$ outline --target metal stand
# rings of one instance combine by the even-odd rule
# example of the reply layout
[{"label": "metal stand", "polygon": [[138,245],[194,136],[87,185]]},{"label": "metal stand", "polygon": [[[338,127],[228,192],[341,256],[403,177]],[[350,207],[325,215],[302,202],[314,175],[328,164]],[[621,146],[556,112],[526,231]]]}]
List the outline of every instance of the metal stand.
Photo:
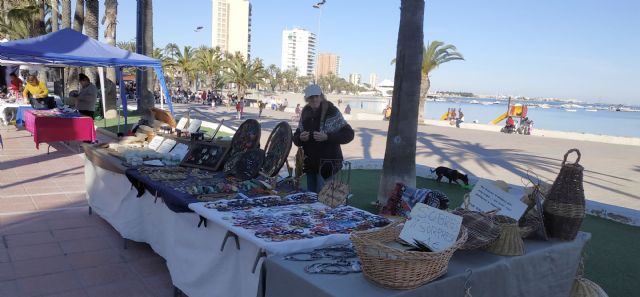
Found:
[{"label": "metal stand", "polygon": [[[203,224],[206,229],[207,225],[207,221],[206,218],[202,217],[204,216],[199,216],[200,218],[200,220],[197,226],[199,229]],[[226,236],[225,239],[226,241]],[[223,245],[224,247],[224,244]]]},{"label": "metal stand", "polygon": [[226,231],[228,232],[225,235],[225,237],[222,243],[222,245],[220,249],[221,252],[224,251],[225,246],[228,238],[232,236],[235,240],[237,250],[240,250],[239,237],[234,233],[230,231]]},{"label": "metal stand", "polygon": [[256,256],[256,258],[253,266],[252,273],[255,274],[256,269],[261,258],[266,258],[267,256],[266,250],[260,248]]},{"label": "metal stand", "polygon": [[90,206],[89,205],[88,210],[89,215],[92,215],[92,207]]}]

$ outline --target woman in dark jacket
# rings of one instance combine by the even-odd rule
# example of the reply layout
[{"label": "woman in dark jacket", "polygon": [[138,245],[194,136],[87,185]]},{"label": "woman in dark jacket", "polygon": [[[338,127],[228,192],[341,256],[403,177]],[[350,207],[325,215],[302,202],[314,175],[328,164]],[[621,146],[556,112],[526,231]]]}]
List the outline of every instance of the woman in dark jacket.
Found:
[{"label": "woman in dark jacket", "polygon": [[341,113],[331,102],[327,101],[319,86],[317,85],[310,85],[305,90],[305,100],[307,104],[302,110],[298,127],[294,135],[293,140],[296,145],[303,148],[304,154],[303,171],[307,176],[307,183],[308,191],[314,192],[318,193],[323,186],[325,181],[329,180],[337,171],[341,169],[343,157],[340,145],[350,143],[354,137],[354,132],[350,125],[345,121]]}]

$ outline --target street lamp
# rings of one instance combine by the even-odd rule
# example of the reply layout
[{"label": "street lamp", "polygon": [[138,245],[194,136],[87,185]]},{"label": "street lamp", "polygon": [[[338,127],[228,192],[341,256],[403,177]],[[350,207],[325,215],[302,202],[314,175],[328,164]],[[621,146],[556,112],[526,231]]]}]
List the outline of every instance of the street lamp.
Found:
[{"label": "street lamp", "polygon": [[[322,12],[322,8],[323,6],[326,2],[326,0],[322,0],[319,2],[312,6],[319,10],[318,21],[317,33],[316,38],[316,64],[318,64],[319,56],[319,49],[320,33],[320,29]],[[317,70],[318,65],[316,65],[315,78],[315,83],[317,84],[319,80],[319,73],[318,68]]]}]

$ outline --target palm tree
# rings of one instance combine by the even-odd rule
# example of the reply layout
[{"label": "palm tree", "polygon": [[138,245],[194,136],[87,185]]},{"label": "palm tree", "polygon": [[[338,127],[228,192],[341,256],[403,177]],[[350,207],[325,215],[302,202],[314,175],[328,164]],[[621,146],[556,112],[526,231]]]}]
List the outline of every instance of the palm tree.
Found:
[{"label": "palm tree", "polygon": [[269,85],[271,89],[271,91],[275,91],[275,90],[278,86],[282,84],[283,77],[282,76],[282,72],[275,64],[271,64],[266,70],[266,75],[269,81]]},{"label": "palm tree", "polygon": [[54,32],[58,31],[59,27],[58,20],[59,22],[59,5],[58,0],[51,0],[51,5],[50,3],[51,9],[51,14],[50,18],[51,26],[51,32]]},{"label": "palm tree", "polygon": [[192,47],[188,46],[184,46],[182,52],[179,51],[175,52],[175,56],[174,65],[181,73],[182,84],[191,85],[192,91],[195,91],[195,70],[196,64],[195,57],[196,51]]},{"label": "palm tree", "polygon": [[[464,57],[459,53],[454,45],[446,44],[440,41],[432,41],[427,49],[423,47],[423,56],[421,80],[421,86],[418,123],[423,125],[424,121],[424,109],[427,94],[430,87],[430,81],[429,76],[431,72],[439,67],[440,65],[450,61],[459,60],[464,60]],[[395,59],[391,61],[395,64]]]},{"label": "palm tree", "polygon": [[225,61],[226,71],[223,77],[227,83],[235,83],[237,90],[237,95],[239,98],[244,97],[246,91],[249,86],[261,82],[264,78],[264,68],[261,61],[258,59],[251,61],[245,59],[241,54],[237,54]]},{"label": "palm tree", "polygon": [[[84,4],[84,0],[76,0],[76,4],[75,9],[73,23],[73,30],[80,32],[82,32],[84,25],[84,12],[85,8]],[[67,77],[67,94],[72,90],[77,90],[79,84],[78,80],[79,68],[77,67],[68,67],[69,71]]]},{"label": "palm tree", "polygon": [[[105,8],[105,13],[101,22],[104,27],[105,25],[104,32],[105,43],[115,46],[116,44],[117,7],[117,0],[105,0],[104,4]],[[117,116],[117,108],[116,104],[117,100],[116,87],[116,69],[110,67],[106,69],[106,79],[105,83],[106,91],[105,97],[106,101],[105,104],[106,108],[105,113],[105,118],[109,119]]]},{"label": "palm tree", "polygon": [[[85,0],[85,19],[84,26],[85,34],[89,37],[98,40],[99,14],[99,4],[98,0]],[[98,77],[97,75],[97,71],[95,67],[86,67],[84,71],[85,71],[92,81],[96,82]]]},{"label": "palm tree", "polygon": [[165,46],[164,50],[165,54],[169,56],[174,59],[176,58],[176,56],[180,51],[180,49],[178,45],[174,43],[169,43]]},{"label": "palm tree", "polygon": [[[142,18],[138,24],[143,27],[138,30],[141,35],[137,36],[138,53],[150,56],[153,54],[153,0],[137,0],[138,17]],[[137,74],[138,88],[138,111],[141,115],[142,119],[152,123],[154,119],[151,110],[155,104],[155,100],[153,94],[152,83],[155,78],[154,70],[149,68],[148,68],[143,71],[138,70]]]},{"label": "palm tree", "polygon": [[82,32],[83,27],[84,23],[84,0],[76,0],[76,5],[74,15],[73,25],[73,29],[79,32]]},{"label": "palm tree", "polygon": [[71,0],[60,0],[61,2],[62,25],[61,28],[70,28],[71,26]]},{"label": "palm tree", "polygon": [[210,79],[208,83],[210,87],[215,88],[215,83],[221,75],[221,71],[223,66],[223,55],[219,47],[213,48],[205,47],[198,50],[195,56],[195,63],[199,71],[201,71],[204,75]]},{"label": "palm tree", "polygon": [[297,86],[296,87],[297,72],[297,68],[292,68],[294,69],[289,69],[283,72],[282,75],[285,84],[287,88],[287,91],[291,91],[293,89],[295,90]]},{"label": "palm tree", "polygon": [[14,40],[28,38],[33,36],[33,15],[37,14],[38,10],[37,6],[30,3],[26,3],[23,5],[12,5],[7,11],[3,11],[4,15],[0,23],[0,33],[6,38]]},{"label": "palm tree", "polygon": [[402,0],[400,10],[400,22],[397,45],[395,77],[392,104],[392,112],[386,139],[386,147],[382,174],[380,180],[378,194],[378,201],[384,204],[396,183],[400,182],[415,188],[416,178],[416,166],[415,161],[416,155],[417,125],[420,96],[421,76],[421,65],[423,65],[423,44],[424,0]]}]

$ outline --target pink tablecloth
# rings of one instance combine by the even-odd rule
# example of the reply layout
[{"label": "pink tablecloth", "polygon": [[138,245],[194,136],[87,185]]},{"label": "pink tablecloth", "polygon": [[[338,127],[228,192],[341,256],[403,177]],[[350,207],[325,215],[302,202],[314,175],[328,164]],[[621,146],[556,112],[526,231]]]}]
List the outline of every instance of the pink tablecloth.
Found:
[{"label": "pink tablecloth", "polygon": [[32,133],[36,144],[36,148],[39,148],[39,144],[43,143],[63,141],[95,141],[96,137],[96,133],[93,121],[90,117],[78,115],[67,115],[54,111],[32,110],[27,110],[24,115],[25,126],[26,130]]}]

